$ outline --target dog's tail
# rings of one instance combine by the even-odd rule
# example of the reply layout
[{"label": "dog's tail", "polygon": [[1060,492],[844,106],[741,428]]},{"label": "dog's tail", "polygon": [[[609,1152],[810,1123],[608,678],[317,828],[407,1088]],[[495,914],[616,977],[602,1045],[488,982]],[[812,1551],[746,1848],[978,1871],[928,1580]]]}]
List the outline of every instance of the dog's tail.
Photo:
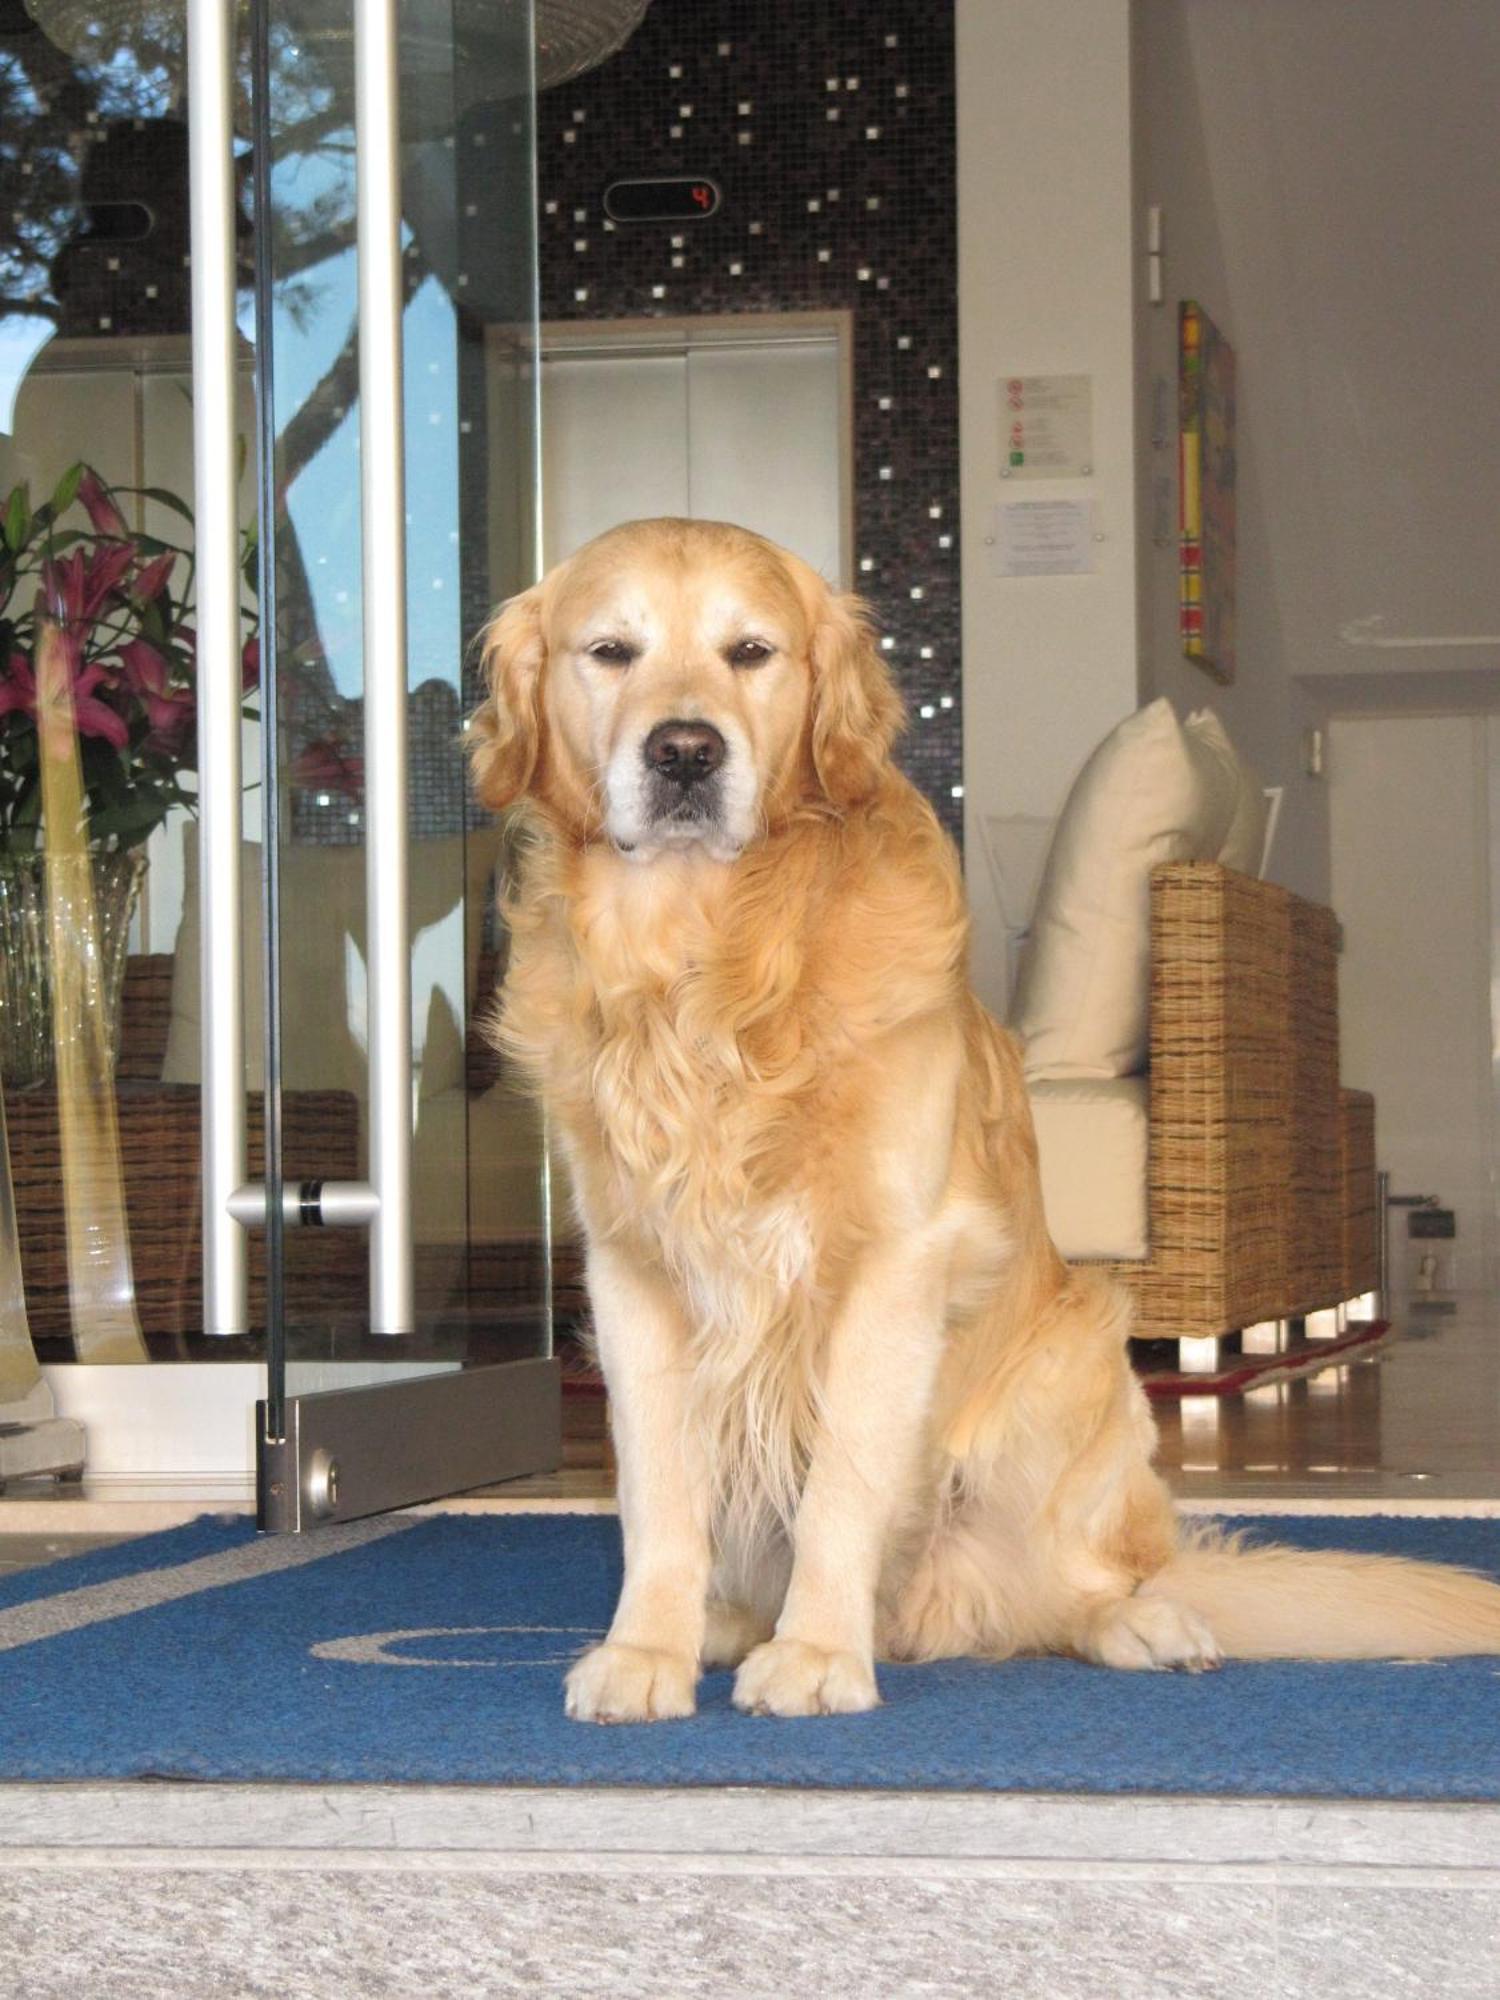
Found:
[{"label": "dog's tail", "polygon": [[1143,1594],[1170,1597],[1201,1616],[1226,1656],[1247,1659],[1431,1658],[1454,1655],[1500,1653],[1500,1584],[1472,1570],[1396,1557],[1342,1552],[1315,1552],[1278,1545],[1247,1545],[1242,1535],[1226,1536],[1211,1529],[1190,1529],[1176,1557],[1143,1587]]}]

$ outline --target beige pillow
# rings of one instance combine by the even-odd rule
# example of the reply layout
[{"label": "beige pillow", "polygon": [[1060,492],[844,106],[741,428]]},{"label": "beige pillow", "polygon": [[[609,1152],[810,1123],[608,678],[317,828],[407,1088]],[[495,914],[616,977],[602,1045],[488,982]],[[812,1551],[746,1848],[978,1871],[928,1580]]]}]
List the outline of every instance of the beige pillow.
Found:
[{"label": "beige pillow", "polygon": [[1232,787],[1234,803],[1227,832],[1217,855],[1209,857],[1242,874],[1258,878],[1263,870],[1269,803],[1259,774],[1240,756],[1215,712],[1206,708],[1189,715],[1183,729],[1199,753],[1213,759]]},{"label": "beige pillow", "polygon": [[1057,824],[1019,973],[1011,1022],[1023,1041],[1027,1078],[1117,1078],[1143,1069],[1148,1047],[1149,885],[1151,870],[1161,862],[1216,857],[1230,828],[1236,795],[1223,764],[1185,734],[1169,701],[1162,697],[1120,723],[1093,752],[1076,780]]},{"label": "beige pillow", "polygon": [[[348,1089],[364,1102],[369,1094],[363,1036],[365,957],[365,852],[362,846],[285,845],[281,858],[282,958],[282,1076],[286,1089]],[[412,844],[409,891],[418,980],[427,980],[426,1000],[417,999],[425,1030],[421,1047],[420,1093],[425,1097],[463,1084],[465,1055],[459,1020],[439,981],[453,957],[440,935],[432,939],[425,967],[422,935],[449,920],[464,924],[464,1007],[472,1004],[484,915],[501,839],[499,827],[484,827],[466,835]],[[184,911],[175,948],[170,1021],[163,1070],[164,1082],[200,1082],[198,828],[190,824],[184,839]],[[241,854],[246,1078],[249,1089],[263,1089],[263,969],[260,916],[261,846],[246,841]]]}]

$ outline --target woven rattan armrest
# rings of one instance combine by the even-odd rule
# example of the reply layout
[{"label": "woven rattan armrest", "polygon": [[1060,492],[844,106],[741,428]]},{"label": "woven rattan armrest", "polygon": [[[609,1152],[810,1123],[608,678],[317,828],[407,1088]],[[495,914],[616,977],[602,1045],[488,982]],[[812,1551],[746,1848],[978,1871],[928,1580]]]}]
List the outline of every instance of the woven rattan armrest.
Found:
[{"label": "woven rattan armrest", "polygon": [[[201,1108],[199,1087],[126,1078],[116,1084],[119,1144],[136,1304],[143,1328],[150,1334],[187,1334],[201,1329]],[[6,1114],[29,1323],[37,1338],[66,1337],[72,1332],[63,1191],[64,1179],[56,1095],[49,1088],[8,1096]],[[284,1153],[288,1177],[358,1178],[359,1110],[353,1094],[337,1091],[289,1091],[283,1097]],[[363,1298],[365,1245],[353,1231],[292,1231],[286,1236],[287,1307],[294,1320],[359,1308]],[[251,1092],[247,1101],[250,1173],[262,1172],[264,1121],[262,1096]],[[259,1233],[250,1238],[250,1312],[258,1325],[264,1297],[264,1246]]]},{"label": "woven rattan armrest", "polygon": [[1328,909],[1211,863],[1173,863],[1152,872],[1150,923],[1149,1257],[1111,1267],[1136,1295],[1139,1333],[1146,1338],[1202,1337],[1329,1306],[1366,1290],[1373,1253],[1373,1100],[1339,1088],[1336,920]]}]

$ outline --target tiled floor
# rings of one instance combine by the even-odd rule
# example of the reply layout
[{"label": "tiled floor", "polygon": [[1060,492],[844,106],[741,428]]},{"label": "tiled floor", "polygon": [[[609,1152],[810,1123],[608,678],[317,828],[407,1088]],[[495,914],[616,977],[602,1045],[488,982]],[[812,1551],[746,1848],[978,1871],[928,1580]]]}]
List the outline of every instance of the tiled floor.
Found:
[{"label": "tiled floor", "polygon": [[0,1579],[14,1573],[95,1548],[109,1545],[130,1538],[126,1533],[90,1533],[86,1534],[33,1532],[0,1534]]},{"label": "tiled floor", "polygon": [[1224,1399],[1192,1398],[1157,1407],[1162,1462],[1179,1494],[1192,1499],[1289,1498],[1408,1500],[1500,1499],[1500,1301],[1475,1297],[1453,1316],[1397,1313],[1398,1337],[1372,1358],[1289,1385]]},{"label": "tiled floor", "polygon": [[[1159,1461],[1178,1494],[1190,1500],[1500,1500],[1500,1301],[1474,1297],[1452,1316],[1400,1313],[1398,1336],[1375,1355],[1300,1381],[1229,1397],[1191,1397],[1155,1405],[1160,1437]],[[570,1436],[569,1461],[560,1473],[494,1488],[495,1496],[586,1500],[612,1497],[613,1475],[606,1465],[598,1403],[570,1397],[566,1412]]]}]

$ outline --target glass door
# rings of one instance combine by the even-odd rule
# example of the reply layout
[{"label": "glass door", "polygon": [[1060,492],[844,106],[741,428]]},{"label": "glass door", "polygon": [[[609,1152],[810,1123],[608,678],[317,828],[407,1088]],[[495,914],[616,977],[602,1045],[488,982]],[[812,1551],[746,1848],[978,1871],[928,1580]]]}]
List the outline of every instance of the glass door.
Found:
[{"label": "glass door", "polygon": [[505,953],[493,910],[507,863],[503,833],[469,802],[463,722],[478,700],[472,642],[494,604],[535,577],[537,501],[533,22],[524,0],[264,0],[251,63],[255,355],[259,421],[263,836],[237,851],[242,895],[260,895],[267,917],[262,962],[243,965],[248,1080],[264,1087],[266,1172],[232,1197],[237,1226],[266,1237],[268,1385],[260,1422],[260,1510],[265,1526],[294,1530],[557,1465],[560,1391],[551,1349],[547,1174],[540,1118],[498,1071],[479,1026]]}]

